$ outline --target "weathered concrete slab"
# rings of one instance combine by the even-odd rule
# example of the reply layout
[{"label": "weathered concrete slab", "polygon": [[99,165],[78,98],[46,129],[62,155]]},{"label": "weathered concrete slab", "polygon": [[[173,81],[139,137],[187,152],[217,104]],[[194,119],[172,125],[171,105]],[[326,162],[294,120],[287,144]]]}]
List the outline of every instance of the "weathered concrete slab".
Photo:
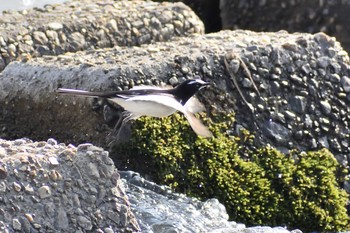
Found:
[{"label": "weathered concrete slab", "polygon": [[335,37],[348,52],[350,48],[350,41],[349,37],[350,31],[348,15],[350,10],[350,1],[342,1],[296,0],[292,1],[288,0],[250,1],[234,0],[220,0],[220,10],[222,26],[223,29],[243,29],[257,31],[271,31],[286,30],[289,32],[305,32],[312,33],[323,32]]},{"label": "weathered concrete slab", "polygon": [[0,139],[0,192],[1,198],[0,213],[0,232],[74,232],[78,230],[85,232],[97,231],[108,232],[137,232],[141,230],[133,213],[119,175],[107,151],[89,144],[85,144],[78,147],[59,144],[53,139],[38,142],[22,139],[8,141]]},{"label": "weathered concrete slab", "polygon": [[166,41],[174,37],[204,32],[203,24],[193,11],[182,3],[160,3],[148,1],[118,1],[74,0],[63,4],[47,5],[43,8],[37,8],[20,11],[9,11],[0,16],[0,72],[12,60],[26,60],[32,57],[47,55],[55,55],[82,50],[118,46],[129,46],[150,43],[157,41]]},{"label": "weathered concrete slab", "polygon": [[[197,76],[215,83],[213,87],[202,93],[201,98],[206,104],[209,112],[218,109],[226,111],[235,111],[237,120],[235,131],[243,127],[255,132],[257,143],[268,143],[285,151],[292,148],[306,150],[327,147],[339,157],[345,159],[349,153],[350,93],[349,58],[347,54],[335,40],[323,34],[289,34],[285,32],[271,33],[256,33],[248,31],[223,31],[218,33],[182,38],[169,42],[126,48],[117,47],[110,49],[82,52],[51,57],[34,58],[26,63],[16,62],[9,65],[2,74],[0,85],[0,105],[2,136],[11,138],[26,137],[37,139],[54,137],[61,141],[77,143],[87,141],[101,145],[105,145],[105,137],[108,132],[106,120],[112,122],[114,111],[108,111],[103,102],[79,97],[56,96],[55,90],[60,87],[93,90],[104,90],[127,89],[136,84],[149,84],[172,83]],[[224,65],[224,58],[228,56],[233,58],[229,60],[229,65],[236,73],[239,86],[252,109],[245,104],[234,86],[231,78]],[[239,60],[232,55],[240,57],[246,64],[261,94],[260,98],[251,82],[239,66]]]}]

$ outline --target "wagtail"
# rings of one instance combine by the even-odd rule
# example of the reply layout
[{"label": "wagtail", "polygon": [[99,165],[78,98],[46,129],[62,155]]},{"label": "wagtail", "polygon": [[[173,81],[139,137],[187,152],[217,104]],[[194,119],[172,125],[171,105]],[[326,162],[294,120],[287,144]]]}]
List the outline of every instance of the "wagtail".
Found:
[{"label": "wagtail", "polygon": [[212,133],[203,125],[201,121],[193,115],[199,110],[198,106],[193,106],[195,102],[191,99],[197,100],[192,98],[199,90],[209,85],[210,84],[199,79],[191,79],[183,82],[174,88],[170,89],[148,86],[136,86],[128,90],[122,91],[93,92],[80,90],[59,88],[57,92],[63,94],[78,95],[105,98],[121,106],[125,110],[124,115],[126,116],[123,120],[123,124],[130,120],[136,119],[142,116],[161,117],[166,117],[178,111],[183,113],[192,128],[197,135],[204,137],[211,137]]}]

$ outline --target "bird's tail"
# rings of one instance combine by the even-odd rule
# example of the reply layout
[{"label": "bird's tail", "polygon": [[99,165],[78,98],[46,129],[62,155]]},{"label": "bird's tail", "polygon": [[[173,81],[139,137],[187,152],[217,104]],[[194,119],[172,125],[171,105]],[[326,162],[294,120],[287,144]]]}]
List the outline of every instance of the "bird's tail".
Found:
[{"label": "bird's tail", "polygon": [[108,98],[115,95],[116,95],[116,93],[115,91],[105,92],[94,92],[82,90],[71,89],[59,88],[56,92],[60,94],[71,95],[85,96],[96,97]]}]

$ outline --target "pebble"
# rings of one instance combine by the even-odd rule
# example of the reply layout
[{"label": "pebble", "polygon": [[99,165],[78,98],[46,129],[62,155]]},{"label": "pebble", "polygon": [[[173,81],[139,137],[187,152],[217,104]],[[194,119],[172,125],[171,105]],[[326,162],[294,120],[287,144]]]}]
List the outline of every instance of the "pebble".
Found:
[{"label": "pebble", "polygon": [[28,219],[26,218],[28,217],[21,216],[19,220],[20,220],[22,231],[25,233],[31,233],[31,225]]},{"label": "pebble", "polygon": [[264,130],[265,132],[267,137],[276,140],[277,143],[282,143],[282,144],[290,140],[290,132],[287,128],[282,125],[271,120],[269,120],[269,121],[265,123],[263,131]]},{"label": "pebble", "polygon": [[331,106],[329,102],[325,100],[324,101],[320,101],[321,109],[322,110],[324,114],[329,115],[331,112]]},{"label": "pebble", "polygon": [[16,182],[14,182],[13,185],[13,187],[16,192],[20,192],[21,190],[21,185]]},{"label": "pebble", "polygon": [[6,186],[5,182],[1,181],[3,182],[0,182],[0,193],[5,193],[6,191],[7,186]]},{"label": "pebble", "polygon": [[57,22],[52,22],[47,25],[49,29],[56,31],[63,29],[63,25],[61,23]]},{"label": "pebble", "polygon": [[51,165],[55,166],[59,165],[59,163],[56,157],[51,157],[53,156],[49,157],[49,159],[48,159]]},{"label": "pebble", "polygon": [[35,44],[44,45],[48,43],[48,38],[47,38],[45,33],[40,31],[37,31],[33,32],[33,41]]},{"label": "pebble", "polygon": [[78,51],[84,49],[85,45],[85,37],[79,32],[74,32],[68,36],[68,40],[70,41],[70,51]]},{"label": "pebble", "polygon": [[271,89],[272,93],[276,93],[280,91],[280,86],[279,82],[275,81],[274,80],[271,84]]},{"label": "pebble", "polygon": [[107,24],[107,28],[112,32],[114,33],[118,31],[118,28],[117,23],[115,19],[111,19]]},{"label": "pebble", "polygon": [[292,96],[289,101],[291,109],[295,112],[299,114],[301,114],[305,112],[306,104],[306,98],[302,96]]},{"label": "pebble", "polygon": [[83,216],[80,216],[77,218],[78,222],[79,226],[80,226],[85,230],[92,230],[93,225],[92,224],[90,220]]},{"label": "pebble", "polygon": [[107,233],[114,233],[114,230],[110,228],[104,228],[104,232]]},{"label": "pebble", "polygon": [[8,44],[8,52],[13,56],[17,55],[15,54],[17,49],[16,50],[16,46],[14,44],[10,44],[9,46]]},{"label": "pebble", "polygon": [[43,186],[39,188],[38,191],[39,196],[42,200],[43,199],[51,196],[51,190],[49,186]]},{"label": "pebble", "polygon": [[295,84],[304,85],[304,82],[302,78],[296,75],[291,75],[290,78]]},{"label": "pebble", "polygon": [[324,137],[320,137],[318,141],[321,147],[329,149],[327,148],[329,148],[328,137],[326,136],[322,136]]},{"label": "pebble", "polygon": [[234,74],[236,74],[240,68],[241,64],[239,60],[236,59],[232,59],[229,63],[230,68]]},{"label": "pebble", "polygon": [[310,64],[306,64],[302,66],[301,70],[307,75],[312,71],[311,66],[310,68]]},{"label": "pebble", "polygon": [[12,225],[15,230],[20,231],[22,230],[22,226],[20,222],[17,218],[14,218],[12,221]]},{"label": "pebble", "polygon": [[325,56],[323,56],[319,58],[318,57],[317,62],[318,66],[322,68],[327,68],[327,67],[330,63],[330,58]]},{"label": "pebble", "polygon": [[6,45],[6,43],[3,37],[1,35],[0,37],[0,45],[3,47],[7,46]]},{"label": "pebble", "polygon": [[294,120],[296,118],[296,114],[293,112],[288,110],[284,112],[284,116],[288,119],[290,120]]},{"label": "pebble", "polygon": [[251,88],[253,85],[251,81],[249,80],[251,79],[245,78],[244,78],[242,82],[242,86],[246,88]]},{"label": "pebble", "polygon": [[24,190],[25,192],[30,194],[34,192],[34,191],[33,187],[29,184],[28,184],[24,186]]},{"label": "pebble", "polygon": [[8,175],[7,168],[3,165],[1,166],[0,167],[0,179],[6,179],[6,178]]},{"label": "pebble", "polygon": [[61,208],[59,208],[57,212],[55,223],[57,229],[65,230],[66,229],[69,227],[69,220],[67,214],[65,210]]},{"label": "pebble", "polygon": [[336,84],[339,84],[340,80],[341,80],[340,76],[336,73],[334,74],[330,74],[330,81]]},{"label": "pebble", "polygon": [[172,86],[174,86],[178,84],[179,82],[176,76],[172,76],[168,81]]},{"label": "pebble", "polygon": [[343,88],[346,93],[350,93],[350,78],[346,76],[342,76],[341,80],[341,84]]}]

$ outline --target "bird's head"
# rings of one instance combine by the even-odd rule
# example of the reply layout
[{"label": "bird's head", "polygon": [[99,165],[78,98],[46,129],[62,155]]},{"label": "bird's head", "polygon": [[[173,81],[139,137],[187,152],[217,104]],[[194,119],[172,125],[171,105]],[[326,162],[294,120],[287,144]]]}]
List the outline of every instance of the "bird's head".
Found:
[{"label": "bird's head", "polygon": [[180,84],[175,88],[174,89],[174,93],[173,93],[178,100],[179,100],[182,105],[185,105],[186,102],[201,89],[210,85],[210,84],[200,79],[191,79],[185,81]]}]

